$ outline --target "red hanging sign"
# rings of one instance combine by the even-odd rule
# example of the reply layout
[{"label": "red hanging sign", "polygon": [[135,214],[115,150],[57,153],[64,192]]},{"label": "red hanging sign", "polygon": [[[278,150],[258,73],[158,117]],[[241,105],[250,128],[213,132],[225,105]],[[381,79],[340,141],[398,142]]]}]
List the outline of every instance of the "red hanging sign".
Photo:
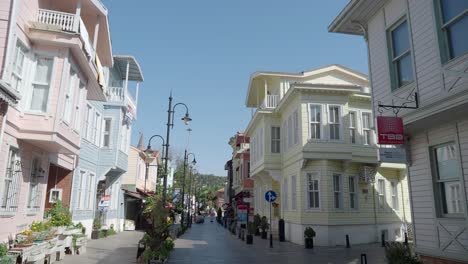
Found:
[{"label": "red hanging sign", "polygon": [[404,144],[404,131],[403,122],[400,117],[382,116],[378,116],[377,119],[378,141],[379,144],[384,144],[399,145]]}]

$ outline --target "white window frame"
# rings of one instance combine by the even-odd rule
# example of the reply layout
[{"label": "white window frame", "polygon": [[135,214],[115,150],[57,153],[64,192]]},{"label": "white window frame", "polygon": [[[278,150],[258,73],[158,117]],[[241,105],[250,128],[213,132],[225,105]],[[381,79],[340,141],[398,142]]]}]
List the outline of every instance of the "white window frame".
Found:
[{"label": "white window frame", "polygon": [[[42,161],[40,156],[36,154],[33,154],[32,156],[30,169],[29,174],[29,191],[27,203],[27,207],[29,211],[37,211],[40,209],[41,197],[41,188],[42,190],[40,179],[44,177],[44,175],[38,175],[40,174],[40,170],[42,166]],[[36,161],[36,159],[38,163],[37,166],[37,171],[35,172],[33,171],[34,165],[34,161]],[[35,177],[35,186],[33,186],[33,174]]]},{"label": "white window frame", "polygon": [[[25,77],[27,77],[27,73],[25,70],[27,69],[30,49],[18,38],[15,45],[13,57],[12,61],[11,78],[10,83],[13,89],[17,90],[24,98],[24,90],[26,82],[25,81]],[[22,54],[21,72],[17,72],[18,58],[18,54]],[[15,79],[15,82],[12,80]]]},{"label": "white window frame", "polygon": [[93,172],[88,172],[88,184],[86,189],[87,193],[87,199],[86,208],[90,210],[92,210],[94,207],[94,203],[93,203],[95,195],[94,189],[95,183],[94,184],[96,174]]},{"label": "white window frame", "polygon": [[[372,146],[374,143],[373,124],[373,117],[371,112],[367,111],[361,111],[361,118],[362,138],[362,144],[368,146]],[[364,115],[368,115],[367,114],[369,115],[369,127],[365,127]],[[369,142],[367,142],[366,132],[367,133],[369,133]]]},{"label": "white window frame", "polygon": [[288,202],[288,189],[289,183],[288,185],[288,180],[289,179],[285,178],[283,180],[283,208],[284,210],[288,210],[289,209]]},{"label": "white window frame", "polygon": [[[11,147],[8,151],[8,155],[6,161],[4,175],[2,182],[2,193],[0,193],[0,214],[9,213],[16,213],[18,210],[18,204],[21,190],[20,186],[21,168],[21,155],[18,147]],[[8,188],[6,185],[7,180],[9,181]],[[7,179],[7,174],[10,175]]]},{"label": "white window frame", "polygon": [[94,115],[93,126],[93,142],[96,146],[100,146],[100,132],[102,121],[102,116],[100,112],[96,111],[95,111]]},{"label": "white window frame", "polygon": [[386,183],[385,179],[378,179],[377,182],[377,186],[378,202],[378,206],[380,210],[385,210],[386,196]]},{"label": "white window frame", "polygon": [[398,190],[398,182],[396,181],[390,181],[390,185],[391,189],[390,192],[392,201],[391,205],[393,210],[395,211],[399,211],[399,207]]},{"label": "white window frame", "polygon": [[80,131],[80,129],[82,125],[81,110],[82,112],[81,107],[84,100],[85,100],[84,95],[86,94],[85,92],[86,88],[85,90],[86,85],[82,82],[80,80],[79,84],[79,88],[77,94],[78,92],[77,101],[75,107],[74,127],[74,129],[78,134]]},{"label": "white window frame", "polygon": [[293,116],[291,113],[288,117],[287,122],[287,141],[288,149],[289,149],[294,145],[293,142],[294,138],[293,121]]},{"label": "white window frame", "polygon": [[[348,177],[348,184],[349,202],[349,206],[350,210],[358,210],[359,208],[358,200],[359,201],[358,195],[359,191],[358,182],[358,177],[352,175]],[[350,205],[352,205],[352,200],[354,204],[354,208]],[[353,186],[351,183],[351,178],[353,181]]]},{"label": "white window frame", "polygon": [[[341,141],[343,140],[342,131],[342,107],[341,105],[333,104],[328,104],[326,114],[327,112],[327,119],[326,117],[328,130],[327,129],[328,139],[331,141]],[[332,125],[337,125],[338,127],[338,139],[334,138],[334,139],[331,138],[332,132],[331,134],[331,129]],[[331,120],[332,115],[331,114],[331,108],[337,108],[338,110],[338,121],[337,123],[335,119],[333,123]]]},{"label": "white window frame", "polygon": [[[50,188],[49,197],[49,203],[53,204],[54,202],[55,204],[56,200],[62,200],[62,197],[63,189],[59,188],[52,188],[51,190]],[[55,193],[57,193],[57,199],[54,199]]]},{"label": "white window frame", "polygon": [[86,184],[87,172],[84,170],[79,170],[78,173],[79,176],[77,180],[77,199],[76,208],[79,209],[83,209],[84,204],[86,199],[84,194],[86,193]]},{"label": "white window frame", "polygon": [[[25,110],[32,113],[38,113],[43,114],[48,112],[49,108],[49,103],[52,92],[53,84],[55,76],[55,57],[48,54],[34,53],[33,56],[34,56],[33,60],[34,70],[31,75],[31,79],[29,83],[29,88],[24,90],[24,99],[26,102]],[[32,109],[31,106],[32,103],[34,90],[36,85],[41,86],[48,86],[48,90],[47,94],[45,105],[46,103],[45,109],[42,110]],[[45,59],[51,61],[50,70],[50,78],[49,83],[40,83],[35,80],[37,69],[37,63],[39,59]]]},{"label": "white window frame", "polygon": [[293,143],[294,145],[298,144],[299,140],[299,119],[298,110],[295,110],[293,113],[293,128],[294,138]]},{"label": "white window frame", "polygon": [[[332,175],[332,182],[333,202],[333,209],[336,210],[342,210],[343,208],[343,175],[340,173],[333,172]],[[336,187],[338,186],[335,186],[335,177],[337,176],[339,181],[338,183],[339,185],[337,190]],[[338,207],[336,207],[336,202],[338,202]],[[338,201],[336,200],[338,197]]]},{"label": "white window frame", "polygon": [[[324,135],[324,117],[323,104],[311,103],[309,103],[307,107],[308,107],[308,112],[309,118],[308,120],[309,134],[308,136],[309,140],[321,140],[325,138]],[[312,106],[318,106],[320,110],[320,120],[318,121],[312,121],[311,105]],[[320,129],[318,138],[312,138],[312,124],[318,124],[318,128]]]},{"label": "white window frame", "polygon": [[292,175],[291,178],[291,210],[296,210],[297,208],[297,177],[294,175]]},{"label": "white window frame", "polygon": [[[112,136],[112,132],[113,118],[109,117],[104,117],[103,120],[103,135],[102,146],[105,148],[112,148],[112,141],[111,143]],[[106,131],[106,121],[109,120],[109,131]],[[108,142],[108,146],[105,145],[105,137],[108,136],[109,138]]]},{"label": "white window frame", "polygon": [[72,64],[72,60],[69,60],[70,63],[70,67],[68,77],[69,75],[67,86],[65,90],[64,101],[63,119],[65,123],[70,124],[71,124],[71,115],[72,107],[74,103],[74,94],[78,87],[79,88],[80,82],[79,78],[78,71]]},{"label": "white window frame", "polygon": [[[270,136],[271,147],[270,149],[271,153],[276,153],[274,154],[281,153],[281,130],[280,126],[271,126],[270,133],[271,131]],[[274,133],[273,133],[275,129],[277,131]],[[274,137],[274,134],[276,133],[276,137]]]},{"label": "white window frame", "polygon": [[[307,171],[306,173],[305,171],[305,176],[306,180],[305,189],[307,196],[305,200],[305,208],[307,208],[307,210],[321,210],[321,206],[322,200],[321,193],[320,188],[321,190],[320,179],[320,172],[318,171]],[[318,207],[311,207],[310,200],[310,195],[313,193],[318,193]],[[310,183],[309,180],[316,181],[317,181],[317,189],[315,189],[315,183],[314,186],[311,190],[309,187]]]},{"label": "white window frame", "polygon": [[[450,141],[445,143],[437,145],[431,146],[430,147],[432,170],[434,185],[434,197],[436,205],[437,211],[437,217],[460,218],[464,217],[466,205],[463,197],[463,177],[461,167],[461,162],[459,156],[459,150],[460,146],[457,141]],[[439,178],[439,169],[436,150],[439,148],[450,146],[453,145],[454,149],[453,153],[452,160],[456,160],[457,164],[457,175],[454,177],[442,179]],[[446,184],[454,186],[458,184],[459,192],[457,198],[456,196],[458,202],[455,203],[457,208],[461,208],[461,212],[448,213],[448,208],[449,200],[452,200],[452,206],[454,199],[453,194],[449,194],[446,192],[442,192],[442,187]],[[444,212],[444,208],[443,201],[446,201],[447,213]],[[442,193],[445,193],[445,197],[444,197]]]},{"label": "white window frame", "polygon": [[[349,113],[349,139],[351,144],[357,144],[358,142],[358,133],[357,135],[358,129],[358,111],[354,110],[350,110]],[[352,123],[352,114],[354,114],[354,126]],[[354,143],[353,140],[353,132],[354,134]]]}]

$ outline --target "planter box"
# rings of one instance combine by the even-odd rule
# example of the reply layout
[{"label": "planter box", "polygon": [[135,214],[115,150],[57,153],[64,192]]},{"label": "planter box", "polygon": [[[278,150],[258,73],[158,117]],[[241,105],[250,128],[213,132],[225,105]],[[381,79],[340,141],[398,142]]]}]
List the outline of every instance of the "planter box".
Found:
[{"label": "planter box", "polygon": [[37,251],[32,253],[27,257],[27,263],[43,263],[44,261],[45,256],[45,252],[41,251]]},{"label": "planter box", "polygon": [[74,229],[66,230],[63,232],[63,235],[70,235],[81,234],[82,232],[82,230],[78,228]]},{"label": "planter box", "polygon": [[58,235],[64,234],[63,233],[66,229],[68,227],[64,226],[59,226],[61,227],[55,227],[56,233]]}]

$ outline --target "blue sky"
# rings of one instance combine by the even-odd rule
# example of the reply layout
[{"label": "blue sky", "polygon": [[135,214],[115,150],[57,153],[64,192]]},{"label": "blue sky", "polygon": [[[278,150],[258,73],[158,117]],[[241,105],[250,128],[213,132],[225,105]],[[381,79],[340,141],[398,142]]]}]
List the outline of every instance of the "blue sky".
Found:
[{"label": "blue sky", "polygon": [[[209,0],[182,0],[161,1],[147,0],[129,1],[103,0],[108,9],[114,54],[130,54],[138,58],[146,81],[141,84],[138,114],[138,119],[133,128],[132,143],[136,144],[139,131],[144,131],[146,142],[151,134],[165,135],[166,131],[168,95],[172,89],[175,103],[182,102],[188,105],[192,116],[190,150],[196,154],[198,171],[224,176],[224,163],[230,158],[232,151],[227,142],[236,131],[245,129],[251,116],[251,110],[245,107],[245,99],[250,73],[261,70],[297,72],[329,64],[339,63],[367,74],[367,57],[365,43],[362,37],[328,33],[327,27],[349,0],[318,1],[306,0],[281,1],[277,0],[241,0],[231,1]],[[175,126],[171,133],[171,144],[177,154],[182,155],[187,141],[187,128],[180,119],[186,111],[182,108],[176,108]],[[161,141],[154,141],[153,146],[159,146]]]}]

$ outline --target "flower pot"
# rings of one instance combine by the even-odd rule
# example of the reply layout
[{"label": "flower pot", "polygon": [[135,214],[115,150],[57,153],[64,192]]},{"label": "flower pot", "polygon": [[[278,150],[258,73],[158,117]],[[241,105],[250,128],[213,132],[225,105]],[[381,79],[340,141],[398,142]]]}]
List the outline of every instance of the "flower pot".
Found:
[{"label": "flower pot", "polygon": [[305,238],[305,248],[308,249],[312,249],[314,246],[313,242],[313,238]]},{"label": "flower pot", "polygon": [[246,238],[246,244],[253,244],[253,236],[254,235],[248,234]]},{"label": "flower pot", "polygon": [[93,230],[91,234],[91,239],[99,239],[100,230]]},{"label": "flower pot", "polygon": [[267,232],[266,231],[262,231],[261,236],[262,239],[267,239]]}]

